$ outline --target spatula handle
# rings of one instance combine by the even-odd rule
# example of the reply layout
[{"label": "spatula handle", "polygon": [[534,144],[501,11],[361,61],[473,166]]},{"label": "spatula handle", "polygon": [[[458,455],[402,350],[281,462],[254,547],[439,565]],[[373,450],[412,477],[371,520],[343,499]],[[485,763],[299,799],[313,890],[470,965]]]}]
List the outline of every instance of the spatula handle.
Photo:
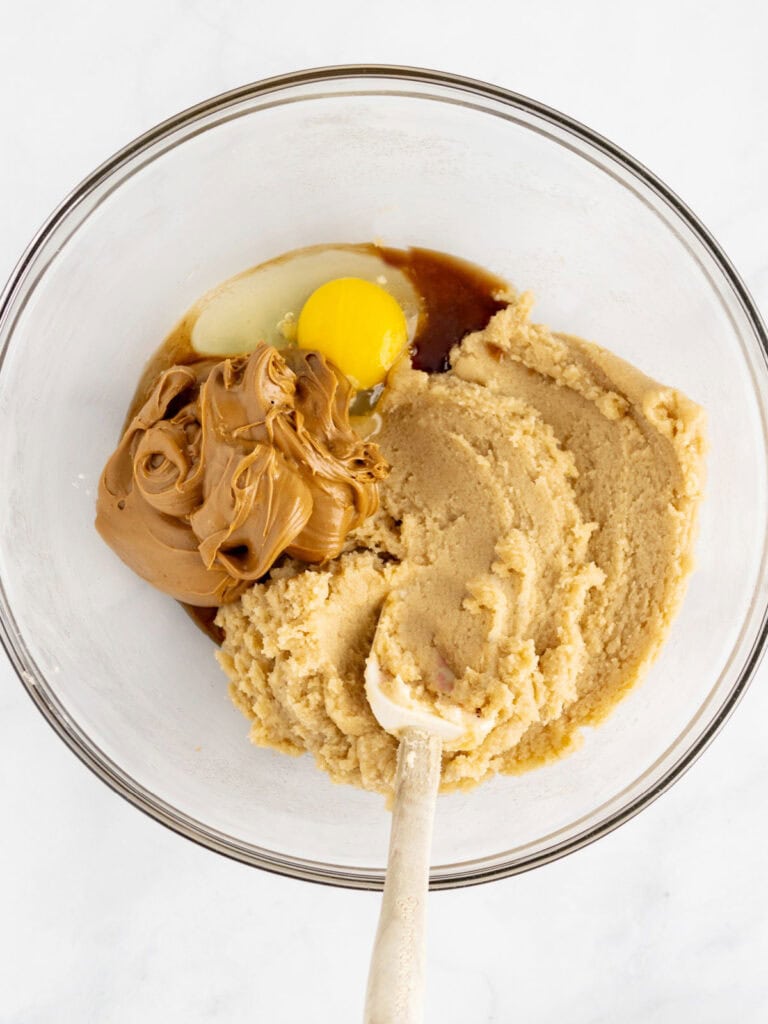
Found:
[{"label": "spatula handle", "polygon": [[421,730],[409,729],[402,734],[398,754],[387,872],[378,926],[371,960],[365,1008],[365,1024],[422,1024],[425,971],[425,931],[431,843],[435,806],[441,767],[441,739]]}]

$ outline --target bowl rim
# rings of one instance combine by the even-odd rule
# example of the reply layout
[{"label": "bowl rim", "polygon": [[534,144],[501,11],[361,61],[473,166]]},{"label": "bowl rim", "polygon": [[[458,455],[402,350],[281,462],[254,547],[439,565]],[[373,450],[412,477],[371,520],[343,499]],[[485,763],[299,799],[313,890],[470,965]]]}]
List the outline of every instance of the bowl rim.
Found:
[{"label": "bowl rim", "polygon": [[[656,175],[614,143],[568,115],[517,92],[476,79],[425,68],[383,64],[350,64],[304,69],[262,79],[210,97],[166,119],[128,143],[81,181],[52,212],[20,257],[0,295],[0,330],[4,325],[14,300],[24,287],[26,275],[50,237],[81,202],[136,156],[183,128],[234,105],[294,87],[348,79],[389,80],[439,88],[492,101],[535,116],[570,134],[610,159],[639,180],[682,220],[717,266],[736,296],[766,361],[768,357],[768,333],[749,290],[716,240],[689,207]],[[20,634],[6,618],[3,605],[10,610],[0,578],[0,641],[23,687],[45,719],[75,755],[111,789],[154,820],[199,845],[230,858],[284,876],[352,889],[375,890],[383,887],[383,874],[320,864],[256,848],[205,825],[145,790],[105,755],[68,715],[23,647]],[[679,780],[712,741],[740,701],[761,660],[768,637],[768,609],[764,608],[756,638],[733,685],[712,721],[663,776],[636,797],[594,825],[542,851],[505,864],[475,867],[431,878],[432,889],[457,888],[505,878],[549,863],[587,846],[630,820]],[[0,371],[13,333],[12,329],[0,351]]]}]

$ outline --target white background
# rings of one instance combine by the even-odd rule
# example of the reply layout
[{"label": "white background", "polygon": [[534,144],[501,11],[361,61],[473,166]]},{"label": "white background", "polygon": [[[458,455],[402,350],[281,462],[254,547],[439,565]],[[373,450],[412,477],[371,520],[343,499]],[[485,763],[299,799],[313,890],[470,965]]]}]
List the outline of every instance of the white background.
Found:
[{"label": "white background", "polygon": [[[765,1],[549,2],[314,0],[110,3],[0,0],[0,276],[6,278],[22,248],[62,195],[114,150],[158,121],[212,94],[261,77],[307,66],[347,62],[388,62],[429,66],[487,79],[558,107],[618,142],[664,178],[716,233],[764,310],[768,310],[768,100]],[[273,877],[222,859],[168,832],[113,795],[71,755],[39,716],[4,659],[0,661],[0,1020],[2,1024],[263,1022],[286,1024],[358,1021],[379,897],[334,890]],[[768,665],[764,667],[725,732],[675,789],[618,832],[564,861],[516,879],[432,897],[428,1020],[448,1024],[487,1022],[598,1024],[762,1024],[768,1019],[767,748],[764,739],[768,707]]]}]

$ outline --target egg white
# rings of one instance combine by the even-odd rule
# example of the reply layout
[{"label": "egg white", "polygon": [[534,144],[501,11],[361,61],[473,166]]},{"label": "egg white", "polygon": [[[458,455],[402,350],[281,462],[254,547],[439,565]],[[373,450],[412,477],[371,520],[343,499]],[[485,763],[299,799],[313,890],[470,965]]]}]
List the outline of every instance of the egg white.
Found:
[{"label": "egg white", "polygon": [[255,267],[223,283],[201,298],[192,311],[191,347],[202,356],[230,356],[250,353],[262,341],[280,348],[291,342],[301,308],[315,289],[329,280],[342,277],[356,277],[379,284],[397,300],[405,314],[409,344],[413,341],[420,312],[419,298],[407,276],[401,271],[387,264],[373,252],[352,246],[316,246],[290,253]]}]

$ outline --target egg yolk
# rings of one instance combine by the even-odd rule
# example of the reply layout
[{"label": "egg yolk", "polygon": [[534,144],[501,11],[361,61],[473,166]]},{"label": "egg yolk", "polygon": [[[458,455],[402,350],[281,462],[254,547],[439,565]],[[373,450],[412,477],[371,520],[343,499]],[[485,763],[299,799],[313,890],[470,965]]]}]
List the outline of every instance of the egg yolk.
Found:
[{"label": "egg yolk", "polygon": [[379,384],[406,346],[408,338],[405,315],[399,304],[385,289],[373,283],[353,276],[328,281],[312,293],[301,310],[297,328],[297,340],[300,348],[313,349],[323,354],[345,374],[356,389],[367,389]]}]

